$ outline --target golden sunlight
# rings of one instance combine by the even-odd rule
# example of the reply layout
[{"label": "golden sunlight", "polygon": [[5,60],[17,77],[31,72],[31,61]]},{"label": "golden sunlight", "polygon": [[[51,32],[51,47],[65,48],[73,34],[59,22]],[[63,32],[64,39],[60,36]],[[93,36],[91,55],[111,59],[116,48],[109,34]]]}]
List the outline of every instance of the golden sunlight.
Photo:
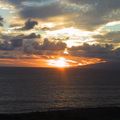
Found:
[{"label": "golden sunlight", "polygon": [[70,66],[68,62],[67,64],[67,60],[65,58],[61,57],[56,59],[50,60],[48,60],[48,63],[50,66],[57,67],[61,68],[68,67]]},{"label": "golden sunlight", "polygon": [[107,62],[102,59],[98,58],[94,58],[80,57],[75,57],[67,55],[68,56],[64,55],[66,56],[59,56],[61,57],[57,56],[55,57],[47,60],[47,63],[49,67],[53,67],[62,68],[74,67],[88,65],[95,64],[103,62]]},{"label": "golden sunlight", "polygon": [[3,59],[4,58],[0,59],[0,65],[3,66],[13,66],[24,67],[22,66],[27,67],[41,67],[56,68],[64,68],[77,67],[82,66],[95,64],[99,63],[106,62],[106,61],[100,58],[96,58],[80,57],[75,57],[68,55],[64,55],[60,56],[34,56],[36,57],[32,56],[33,57],[29,59],[27,58],[22,58],[22,60],[20,59],[15,59],[17,58],[11,59],[7,59],[9,58]]}]

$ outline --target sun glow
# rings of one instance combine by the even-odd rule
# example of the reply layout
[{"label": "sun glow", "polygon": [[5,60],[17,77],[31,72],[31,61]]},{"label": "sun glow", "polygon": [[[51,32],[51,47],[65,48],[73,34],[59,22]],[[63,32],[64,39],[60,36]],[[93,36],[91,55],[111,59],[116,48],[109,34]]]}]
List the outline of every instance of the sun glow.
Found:
[{"label": "sun glow", "polygon": [[6,58],[8,59],[0,59],[0,65],[3,66],[13,66],[24,67],[22,66],[29,67],[41,67],[56,68],[63,68],[61,69],[65,68],[76,67],[80,67],[82,66],[95,64],[100,63],[106,62],[106,61],[100,58],[95,58],[79,57],[67,56],[69,55],[65,56],[32,56],[33,58],[28,59],[29,57],[27,58],[25,58],[23,57],[21,62],[21,59],[15,59],[17,58],[11,59]]},{"label": "sun glow", "polygon": [[48,64],[51,66],[57,67],[61,68],[68,67],[70,66],[68,62],[67,64],[67,60],[65,58],[61,57],[56,59],[50,60],[48,60]]},{"label": "sun glow", "polygon": [[75,57],[68,55],[65,54],[65,56],[57,56],[53,58],[51,58],[48,60],[47,61],[48,66],[51,67],[62,68],[75,67],[89,65],[95,64],[103,62],[107,62],[99,58],[94,58],[80,57]]}]

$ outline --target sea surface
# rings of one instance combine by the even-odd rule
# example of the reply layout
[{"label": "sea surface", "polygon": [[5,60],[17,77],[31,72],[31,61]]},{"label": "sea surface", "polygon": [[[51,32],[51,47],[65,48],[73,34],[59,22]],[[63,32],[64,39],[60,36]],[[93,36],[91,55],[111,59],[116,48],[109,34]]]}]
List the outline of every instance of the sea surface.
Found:
[{"label": "sea surface", "polygon": [[41,111],[58,110],[62,109],[83,108],[94,107],[115,106],[120,107],[120,70],[113,68],[115,69],[110,69],[106,67],[106,69],[97,67],[73,68],[64,69],[32,68],[19,68],[13,67],[15,68],[0,67],[0,113],[19,113],[30,112]]}]

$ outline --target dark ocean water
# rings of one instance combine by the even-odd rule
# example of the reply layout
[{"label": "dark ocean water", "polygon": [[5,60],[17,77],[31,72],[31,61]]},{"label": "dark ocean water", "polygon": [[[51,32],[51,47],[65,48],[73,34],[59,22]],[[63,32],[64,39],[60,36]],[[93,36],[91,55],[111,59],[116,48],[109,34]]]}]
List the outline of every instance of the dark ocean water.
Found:
[{"label": "dark ocean water", "polygon": [[39,111],[44,111],[53,110],[64,109],[79,108],[112,106],[120,106],[120,70],[118,69],[106,69],[90,68],[92,67],[86,68],[74,68],[62,70],[57,69],[37,68],[2,68],[4,67],[0,68],[0,113],[26,112]]}]

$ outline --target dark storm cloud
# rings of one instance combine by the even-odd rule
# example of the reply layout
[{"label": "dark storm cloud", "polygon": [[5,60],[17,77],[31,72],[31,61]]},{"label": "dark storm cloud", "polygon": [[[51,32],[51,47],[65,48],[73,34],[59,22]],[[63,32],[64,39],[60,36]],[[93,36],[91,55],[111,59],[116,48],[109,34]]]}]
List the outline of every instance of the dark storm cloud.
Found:
[{"label": "dark storm cloud", "polygon": [[30,19],[28,19],[25,23],[24,27],[21,29],[26,30],[28,30],[33,29],[37,24],[38,26],[38,22]]},{"label": "dark storm cloud", "polygon": [[0,15],[0,26],[3,26],[3,19]]}]

